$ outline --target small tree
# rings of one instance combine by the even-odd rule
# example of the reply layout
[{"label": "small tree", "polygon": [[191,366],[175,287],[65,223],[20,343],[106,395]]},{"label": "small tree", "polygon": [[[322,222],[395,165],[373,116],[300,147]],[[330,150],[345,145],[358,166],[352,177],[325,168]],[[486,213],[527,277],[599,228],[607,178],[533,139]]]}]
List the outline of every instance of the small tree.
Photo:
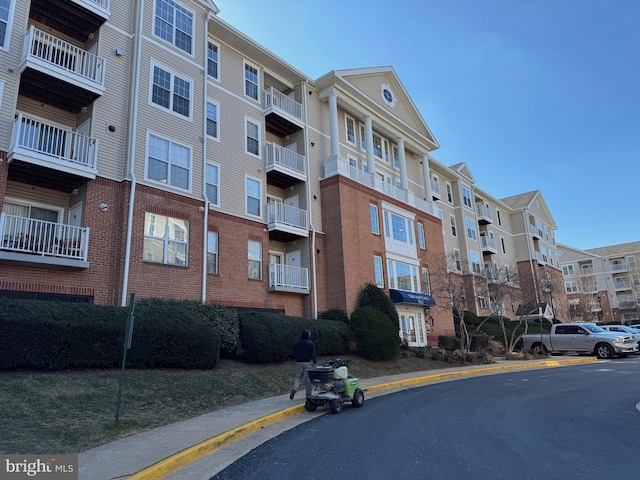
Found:
[{"label": "small tree", "polygon": [[392,322],[399,332],[399,317],[395,305],[382,289],[372,283],[366,283],[359,297],[358,307],[371,307],[385,314]]},{"label": "small tree", "polygon": [[[484,269],[484,276],[489,286],[491,307],[490,308],[491,312],[487,319],[497,318],[503,334],[503,341],[507,352],[513,352],[516,345],[522,336],[528,330],[528,324],[521,316],[517,317],[515,323],[508,318],[506,309],[509,304],[513,307],[515,304],[520,303],[522,297],[517,266],[510,264],[502,264],[492,263],[489,267]],[[524,323],[524,331],[521,330]]]}]

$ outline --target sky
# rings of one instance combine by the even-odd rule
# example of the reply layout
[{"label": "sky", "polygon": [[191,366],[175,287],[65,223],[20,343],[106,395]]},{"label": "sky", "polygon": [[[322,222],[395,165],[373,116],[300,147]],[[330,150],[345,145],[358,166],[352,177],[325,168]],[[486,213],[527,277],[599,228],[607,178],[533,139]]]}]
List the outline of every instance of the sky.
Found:
[{"label": "sky", "polygon": [[640,176],[640,1],[632,0],[287,0],[213,0],[220,10],[219,17],[313,80],[333,70],[391,66],[440,145],[431,155],[447,167],[464,161],[473,174],[478,188],[499,199],[539,189],[557,225],[556,242],[581,249],[640,241],[638,183]]}]

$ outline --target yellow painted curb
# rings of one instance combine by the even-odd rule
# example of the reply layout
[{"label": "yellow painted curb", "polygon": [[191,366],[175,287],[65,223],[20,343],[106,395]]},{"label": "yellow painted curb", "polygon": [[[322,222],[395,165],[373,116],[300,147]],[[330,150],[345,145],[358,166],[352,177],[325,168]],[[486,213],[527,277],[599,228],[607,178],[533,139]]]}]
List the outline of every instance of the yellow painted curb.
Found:
[{"label": "yellow painted curb", "polygon": [[[265,416],[229,430],[174,454],[126,478],[130,480],[153,480],[161,479],[185,467],[190,464],[231,444],[250,434],[275,423],[294,416],[305,411],[304,404],[299,404]],[[362,388],[367,393],[437,381],[480,374],[486,374],[513,370],[560,366],[596,362],[596,358],[590,357],[588,358],[572,359],[560,361],[548,361],[530,364],[505,365],[434,374],[394,381]]]}]

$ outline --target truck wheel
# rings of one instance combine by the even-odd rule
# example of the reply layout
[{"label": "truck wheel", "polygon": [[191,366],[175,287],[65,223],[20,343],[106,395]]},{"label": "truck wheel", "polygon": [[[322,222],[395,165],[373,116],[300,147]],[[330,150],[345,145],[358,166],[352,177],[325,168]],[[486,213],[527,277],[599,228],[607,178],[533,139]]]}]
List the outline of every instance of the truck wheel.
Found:
[{"label": "truck wheel", "polygon": [[600,359],[609,359],[613,358],[614,354],[614,352],[613,348],[609,345],[605,343],[602,343],[597,345],[595,350],[596,356]]},{"label": "truck wheel", "polygon": [[331,412],[335,414],[340,414],[343,408],[343,404],[341,399],[332,399],[330,403]]},{"label": "truck wheel", "polygon": [[364,394],[362,390],[358,388],[354,392],[353,398],[351,404],[352,402],[352,406],[357,407],[362,407],[364,403]]},{"label": "truck wheel", "polygon": [[533,344],[531,349],[534,354],[547,355],[548,353],[546,346],[543,345],[539,342]]}]

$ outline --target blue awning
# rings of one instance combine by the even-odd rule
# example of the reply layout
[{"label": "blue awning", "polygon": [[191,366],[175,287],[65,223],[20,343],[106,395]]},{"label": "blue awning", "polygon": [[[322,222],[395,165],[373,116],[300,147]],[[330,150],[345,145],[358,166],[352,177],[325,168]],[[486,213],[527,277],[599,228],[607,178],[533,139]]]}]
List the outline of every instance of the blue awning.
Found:
[{"label": "blue awning", "polygon": [[421,305],[425,307],[432,307],[436,305],[435,300],[430,295],[422,293],[412,292],[401,290],[389,289],[390,299],[395,303],[404,303],[408,304]]}]

